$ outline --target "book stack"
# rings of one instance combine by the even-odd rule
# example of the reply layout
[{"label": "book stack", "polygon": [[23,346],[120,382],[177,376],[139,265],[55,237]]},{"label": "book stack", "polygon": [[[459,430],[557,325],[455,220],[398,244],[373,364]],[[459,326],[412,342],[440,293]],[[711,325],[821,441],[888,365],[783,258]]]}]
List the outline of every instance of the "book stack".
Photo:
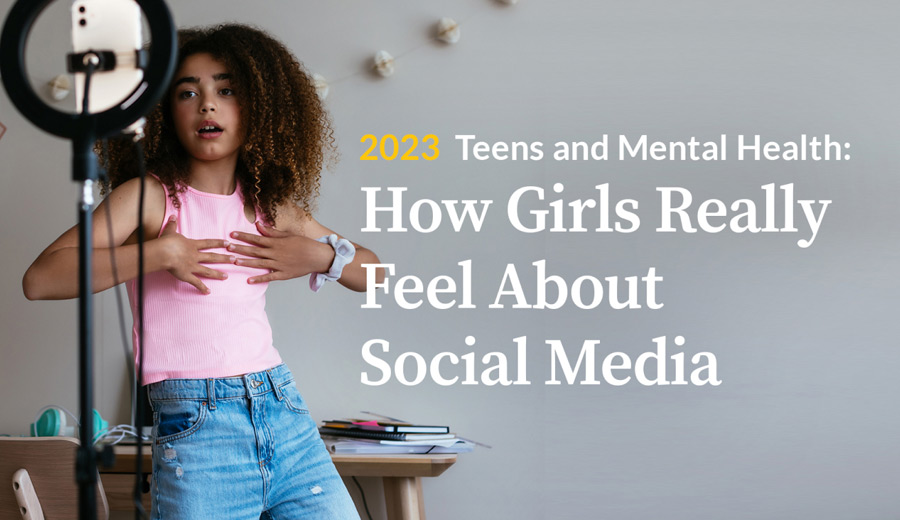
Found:
[{"label": "book stack", "polygon": [[328,449],[334,453],[349,453],[368,454],[381,453],[404,454],[439,453],[458,453],[472,451],[474,443],[459,438],[445,426],[423,425],[392,421],[357,419],[325,420],[319,430]]}]

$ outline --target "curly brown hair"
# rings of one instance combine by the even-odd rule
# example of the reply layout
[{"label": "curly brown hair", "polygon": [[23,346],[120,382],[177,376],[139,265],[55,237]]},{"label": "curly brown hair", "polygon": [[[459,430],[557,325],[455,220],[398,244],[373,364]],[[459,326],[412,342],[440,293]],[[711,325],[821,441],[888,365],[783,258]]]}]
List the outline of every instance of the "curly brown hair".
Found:
[{"label": "curly brown hair", "polygon": [[[230,73],[241,108],[241,121],[245,140],[240,149],[235,175],[243,187],[245,202],[259,209],[269,223],[275,223],[276,207],[290,200],[311,214],[319,191],[321,170],[334,164],[338,157],[330,118],[317,94],[311,77],[304,67],[284,45],[263,31],[246,25],[228,24],[179,30],[178,68],[186,57],[205,52],[223,63]],[[176,137],[172,119],[171,96],[167,95],[147,117],[146,135],[144,147],[148,170],[156,175],[166,187],[174,204],[179,207],[178,193],[184,191],[189,179],[188,155]],[[130,140],[111,141],[102,161],[109,173],[109,181],[113,188],[138,175],[137,156]]]}]

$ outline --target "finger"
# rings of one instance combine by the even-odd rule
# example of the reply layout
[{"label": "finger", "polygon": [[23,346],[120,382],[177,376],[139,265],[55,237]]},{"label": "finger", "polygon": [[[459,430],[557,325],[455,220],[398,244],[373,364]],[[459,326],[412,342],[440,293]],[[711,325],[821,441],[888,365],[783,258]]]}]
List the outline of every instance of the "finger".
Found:
[{"label": "finger", "polygon": [[233,255],[227,255],[215,253],[200,253],[198,263],[228,263],[230,264],[235,263],[236,257]]},{"label": "finger", "polygon": [[261,234],[268,237],[274,237],[278,238],[283,237],[290,236],[290,233],[278,230],[273,227],[266,226],[262,221],[257,221],[256,225]]},{"label": "finger", "polygon": [[228,277],[226,273],[202,266],[195,271],[194,274],[200,277],[221,280],[227,279]]},{"label": "finger", "polygon": [[202,250],[218,248],[227,248],[228,242],[224,240],[220,239],[200,239],[198,240],[194,240],[193,242],[197,250]]},{"label": "finger", "polygon": [[256,268],[267,269],[271,270],[276,268],[274,261],[267,259],[253,259],[237,258],[234,263],[239,266],[244,266]]},{"label": "finger", "polygon": [[253,246],[244,246],[231,243],[227,248],[228,251],[248,256],[259,258],[269,258],[268,253],[269,249]]},{"label": "finger", "polygon": [[248,278],[248,283],[255,284],[273,281],[278,280],[283,280],[289,278],[281,271],[275,271],[270,273],[254,277]]},{"label": "finger", "polygon": [[231,237],[244,242],[260,246],[268,247],[271,243],[268,237],[261,236],[253,234],[241,232],[232,232]]},{"label": "finger", "polygon": [[176,233],[177,224],[176,223],[176,217],[173,215],[169,217],[169,218],[163,228],[161,235],[166,235]]},{"label": "finger", "polygon": [[209,290],[200,280],[200,279],[193,275],[189,275],[185,277],[184,281],[192,285],[198,289],[201,293],[205,294],[209,294]]}]

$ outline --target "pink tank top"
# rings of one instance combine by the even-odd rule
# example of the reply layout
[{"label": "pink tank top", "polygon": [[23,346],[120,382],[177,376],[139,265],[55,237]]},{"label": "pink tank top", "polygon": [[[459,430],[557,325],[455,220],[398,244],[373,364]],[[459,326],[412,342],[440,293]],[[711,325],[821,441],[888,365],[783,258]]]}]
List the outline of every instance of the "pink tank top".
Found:
[{"label": "pink tank top", "polygon": [[[228,274],[225,280],[202,278],[211,293],[203,295],[194,286],[176,279],[168,270],[151,273],[145,276],[144,383],[148,384],[167,379],[194,379],[224,377],[265,370],[281,363],[280,355],[273,346],[271,330],[265,310],[265,293],[268,283],[248,284],[247,279],[253,275],[266,274],[266,270],[224,263],[207,265]],[[241,231],[259,235],[255,225],[246,219],[239,183],[231,195],[204,193],[189,187],[179,195],[180,208],[175,209],[167,191],[164,224],[172,214],[176,216],[177,231],[189,239],[219,238],[229,240],[231,231]],[[133,315],[137,316],[137,279],[127,282]],[[140,349],[136,325],[133,329],[135,362],[138,366]],[[234,254],[222,249],[211,249],[213,253]]]}]

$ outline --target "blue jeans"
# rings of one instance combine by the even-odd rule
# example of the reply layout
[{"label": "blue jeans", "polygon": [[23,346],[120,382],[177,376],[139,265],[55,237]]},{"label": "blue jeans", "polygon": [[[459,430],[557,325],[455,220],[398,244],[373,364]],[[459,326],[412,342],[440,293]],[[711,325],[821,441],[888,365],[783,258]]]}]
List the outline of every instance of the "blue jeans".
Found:
[{"label": "blue jeans", "polygon": [[154,421],[152,501],[152,518],[156,520],[184,519],[263,520],[299,519],[359,519],[357,511],[320,438],[316,427],[287,367],[282,364],[268,370],[238,377],[211,379],[173,379],[150,384],[149,391]]}]

